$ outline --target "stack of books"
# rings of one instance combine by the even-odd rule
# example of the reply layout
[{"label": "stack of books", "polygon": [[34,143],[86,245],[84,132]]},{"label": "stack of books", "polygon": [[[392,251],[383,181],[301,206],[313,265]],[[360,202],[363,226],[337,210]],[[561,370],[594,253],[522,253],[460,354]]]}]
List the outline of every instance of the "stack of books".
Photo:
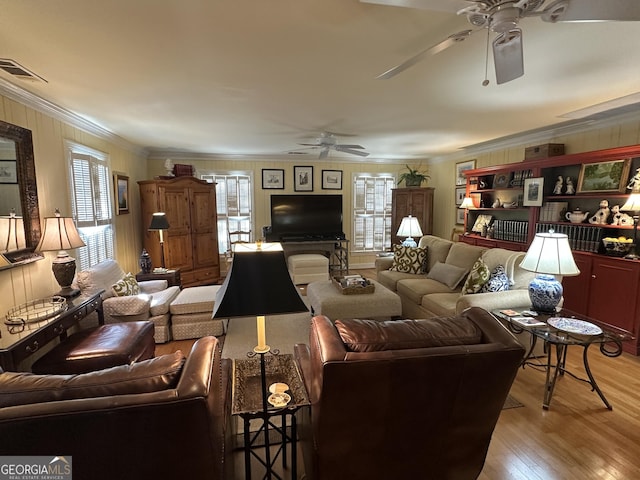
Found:
[{"label": "stack of books", "polygon": [[552,222],[565,221],[564,215],[568,208],[568,202],[558,202],[555,201],[551,202],[545,202],[540,209],[539,216],[539,220],[542,222]]}]

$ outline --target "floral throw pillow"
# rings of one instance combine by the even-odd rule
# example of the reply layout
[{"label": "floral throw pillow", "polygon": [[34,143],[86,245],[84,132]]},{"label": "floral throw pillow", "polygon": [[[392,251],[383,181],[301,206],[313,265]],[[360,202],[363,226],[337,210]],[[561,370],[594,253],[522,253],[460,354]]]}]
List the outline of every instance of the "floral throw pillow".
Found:
[{"label": "floral throw pillow", "polygon": [[423,266],[426,261],[427,249],[420,247],[407,247],[400,245],[393,245],[394,255],[393,263],[390,270],[406,273],[419,274],[423,273]]},{"label": "floral throw pillow", "polygon": [[487,282],[490,279],[491,273],[488,267],[485,263],[482,258],[479,258],[474,264],[468,276],[462,289],[462,294],[473,294],[478,293]]},{"label": "floral throw pillow", "polygon": [[140,289],[137,281],[133,275],[129,272],[120,280],[113,285],[112,286],[113,291],[116,296],[125,296],[136,295],[140,293]]},{"label": "floral throw pillow", "polygon": [[510,283],[507,275],[503,266],[499,264],[491,273],[491,275],[489,279],[481,289],[480,291],[481,293],[488,292],[494,292],[505,291],[510,289]]}]

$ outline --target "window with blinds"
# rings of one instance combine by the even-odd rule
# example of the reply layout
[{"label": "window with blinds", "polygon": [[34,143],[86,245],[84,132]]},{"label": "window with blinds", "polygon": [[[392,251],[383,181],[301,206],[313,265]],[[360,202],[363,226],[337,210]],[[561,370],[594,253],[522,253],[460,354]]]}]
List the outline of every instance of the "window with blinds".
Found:
[{"label": "window with blinds", "polygon": [[[229,252],[231,241],[238,241],[251,242],[255,236],[252,231],[253,220],[252,205],[252,178],[251,173],[224,173],[202,174],[200,178],[210,183],[216,182],[217,219],[219,252]],[[249,232],[248,234],[236,235],[232,238],[229,232],[240,232]]]},{"label": "window with blinds", "polygon": [[395,177],[387,174],[363,174],[354,175],[353,228],[354,236],[351,243],[353,251],[365,252],[376,251],[383,251],[391,247],[392,189],[395,185]]},{"label": "window with blinds", "polygon": [[106,259],[114,257],[114,238],[112,198],[111,193],[109,159],[106,154],[72,142],[67,142],[70,184],[70,191],[73,217],[79,232],[86,246],[77,250],[76,259],[78,266],[78,270],[84,270]]}]

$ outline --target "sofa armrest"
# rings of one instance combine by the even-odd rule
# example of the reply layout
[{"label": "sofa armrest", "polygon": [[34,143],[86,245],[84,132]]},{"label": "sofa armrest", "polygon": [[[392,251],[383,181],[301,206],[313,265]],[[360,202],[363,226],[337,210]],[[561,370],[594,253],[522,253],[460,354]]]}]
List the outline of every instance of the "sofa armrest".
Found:
[{"label": "sofa armrest", "polygon": [[512,290],[497,292],[493,292],[470,294],[463,295],[459,297],[456,303],[456,314],[460,314],[465,310],[471,307],[479,307],[489,311],[508,308],[519,307],[524,307],[530,305],[530,300],[528,290],[520,289]]},{"label": "sofa armrest", "polygon": [[377,257],[375,261],[375,266],[376,272],[387,270],[389,270],[393,264],[393,256],[389,256],[387,257]]},{"label": "sofa armrest", "polygon": [[136,295],[118,297],[116,296],[105,299],[103,303],[105,317],[130,316],[141,315],[146,313],[148,314],[151,303],[151,295],[140,294]]},{"label": "sofa armrest", "polygon": [[150,294],[158,292],[167,289],[168,285],[168,280],[149,280],[147,281],[142,281],[138,282],[140,289],[141,293]]}]

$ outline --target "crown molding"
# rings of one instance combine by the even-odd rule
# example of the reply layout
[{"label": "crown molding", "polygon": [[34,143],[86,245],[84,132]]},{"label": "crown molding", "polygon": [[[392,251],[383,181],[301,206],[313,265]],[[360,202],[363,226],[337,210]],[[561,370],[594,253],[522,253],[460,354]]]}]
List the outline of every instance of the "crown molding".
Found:
[{"label": "crown molding", "polygon": [[75,113],[65,109],[0,77],[0,94],[8,98],[65,123],[110,142],[115,145],[140,156],[146,157],[148,153],[146,149],[133,144],[103,127]]}]

